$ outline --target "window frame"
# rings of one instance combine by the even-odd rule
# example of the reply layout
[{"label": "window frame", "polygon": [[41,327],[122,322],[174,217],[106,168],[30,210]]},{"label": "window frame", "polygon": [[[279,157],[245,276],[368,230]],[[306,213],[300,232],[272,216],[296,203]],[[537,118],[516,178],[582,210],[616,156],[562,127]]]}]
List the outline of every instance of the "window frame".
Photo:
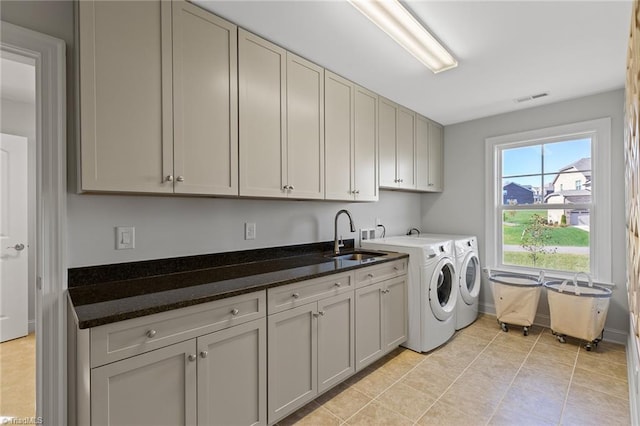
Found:
[{"label": "window frame", "polygon": [[[591,185],[592,201],[588,204],[571,205],[577,208],[585,207],[590,209],[590,273],[594,281],[605,284],[611,284],[612,279],[611,260],[611,156],[610,152],[611,142],[611,117],[597,119],[544,128],[516,133],[485,138],[485,189],[485,243],[486,263],[491,269],[510,272],[538,274],[541,268],[534,268],[503,264],[502,227],[503,198],[501,151],[506,148],[514,148],[588,137],[591,137],[591,165],[592,181]],[[545,270],[545,275],[554,278],[572,278],[575,273],[567,271]],[[545,204],[506,206],[508,210],[544,210]]]}]

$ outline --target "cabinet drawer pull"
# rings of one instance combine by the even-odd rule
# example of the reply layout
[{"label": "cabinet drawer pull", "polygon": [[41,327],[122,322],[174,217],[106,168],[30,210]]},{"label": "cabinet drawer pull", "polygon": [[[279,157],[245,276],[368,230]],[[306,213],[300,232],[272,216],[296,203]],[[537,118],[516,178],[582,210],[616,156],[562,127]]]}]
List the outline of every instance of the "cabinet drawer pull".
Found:
[{"label": "cabinet drawer pull", "polygon": [[396,272],[397,271],[400,269],[398,266],[394,266],[393,268]]},{"label": "cabinet drawer pull", "polygon": [[299,293],[293,293],[291,297],[295,299],[298,299],[300,297]]},{"label": "cabinet drawer pull", "polygon": [[206,351],[201,351],[200,353],[200,357],[204,359],[205,358],[207,358],[208,354],[208,352]]},{"label": "cabinet drawer pull", "polygon": [[335,284],[334,282],[334,287],[340,288],[342,285],[340,282],[336,282]]},{"label": "cabinet drawer pull", "polygon": [[195,361],[196,361],[197,358],[195,354],[189,354],[188,356],[188,360],[192,362]]},{"label": "cabinet drawer pull", "polygon": [[239,311],[237,308],[235,308],[231,311],[231,315],[235,316],[238,315]]},{"label": "cabinet drawer pull", "polygon": [[149,338],[153,338],[157,333],[157,331],[153,329],[151,329],[146,332],[146,336]]},{"label": "cabinet drawer pull", "polygon": [[370,273],[368,273],[367,276],[369,278],[374,278],[374,274]]}]

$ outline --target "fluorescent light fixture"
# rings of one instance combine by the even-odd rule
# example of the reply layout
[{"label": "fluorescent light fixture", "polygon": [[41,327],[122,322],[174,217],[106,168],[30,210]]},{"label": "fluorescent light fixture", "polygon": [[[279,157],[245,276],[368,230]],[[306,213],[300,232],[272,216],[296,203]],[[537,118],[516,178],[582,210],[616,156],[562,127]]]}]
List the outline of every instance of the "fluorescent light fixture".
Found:
[{"label": "fluorescent light fixture", "polygon": [[351,4],[385,32],[394,40],[435,73],[438,73],[456,67],[458,64],[456,60],[397,0],[348,0]]}]

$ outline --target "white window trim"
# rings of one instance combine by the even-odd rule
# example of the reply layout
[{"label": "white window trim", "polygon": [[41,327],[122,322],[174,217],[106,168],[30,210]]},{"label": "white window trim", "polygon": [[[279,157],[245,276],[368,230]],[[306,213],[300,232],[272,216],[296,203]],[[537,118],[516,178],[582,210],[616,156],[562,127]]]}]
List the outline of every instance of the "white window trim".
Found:
[{"label": "white window trim", "polygon": [[[590,212],[592,227],[590,238],[591,275],[596,283],[612,285],[611,254],[611,163],[610,159],[611,135],[611,117],[597,119],[505,135],[485,139],[486,198],[485,203],[485,244],[486,264],[493,270],[537,274],[539,269],[503,265],[501,259],[501,245],[497,239],[501,220],[495,213],[502,200],[502,185],[497,179],[500,174],[499,148],[511,144],[536,144],[562,139],[588,136],[592,138],[592,172],[595,177],[592,187],[593,206]],[[557,271],[546,271],[546,276],[563,279],[573,277],[573,273]]]}]

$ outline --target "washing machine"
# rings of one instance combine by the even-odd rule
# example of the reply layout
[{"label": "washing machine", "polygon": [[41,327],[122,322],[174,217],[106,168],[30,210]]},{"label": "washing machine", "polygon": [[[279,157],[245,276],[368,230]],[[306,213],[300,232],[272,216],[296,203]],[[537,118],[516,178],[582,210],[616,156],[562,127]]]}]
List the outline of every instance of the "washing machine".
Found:
[{"label": "washing machine", "polygon": [[458,295],[454,253],[452,241],[443,241],[403,236],[371,240],[362,241],[362,247],[372,249],[400,252],[409,254],[408,273],[408,340],[402,345],[417,352],[425,352],[435,349],[449,340],[455,332],[456,321],[455,316],[455,311]]},{"label": "washing machine", "polygon": [[423,238],[429,240],[453,240],[455,256],[455,266],[458,276],[458,281],[459,295],[456,307],[456,330],[464,328],[471,324],[477,319],[478,313],[478,301],[481,285],[481,271],[477,240],[475,236],[444,234],[421,234],[413,238]]}]

